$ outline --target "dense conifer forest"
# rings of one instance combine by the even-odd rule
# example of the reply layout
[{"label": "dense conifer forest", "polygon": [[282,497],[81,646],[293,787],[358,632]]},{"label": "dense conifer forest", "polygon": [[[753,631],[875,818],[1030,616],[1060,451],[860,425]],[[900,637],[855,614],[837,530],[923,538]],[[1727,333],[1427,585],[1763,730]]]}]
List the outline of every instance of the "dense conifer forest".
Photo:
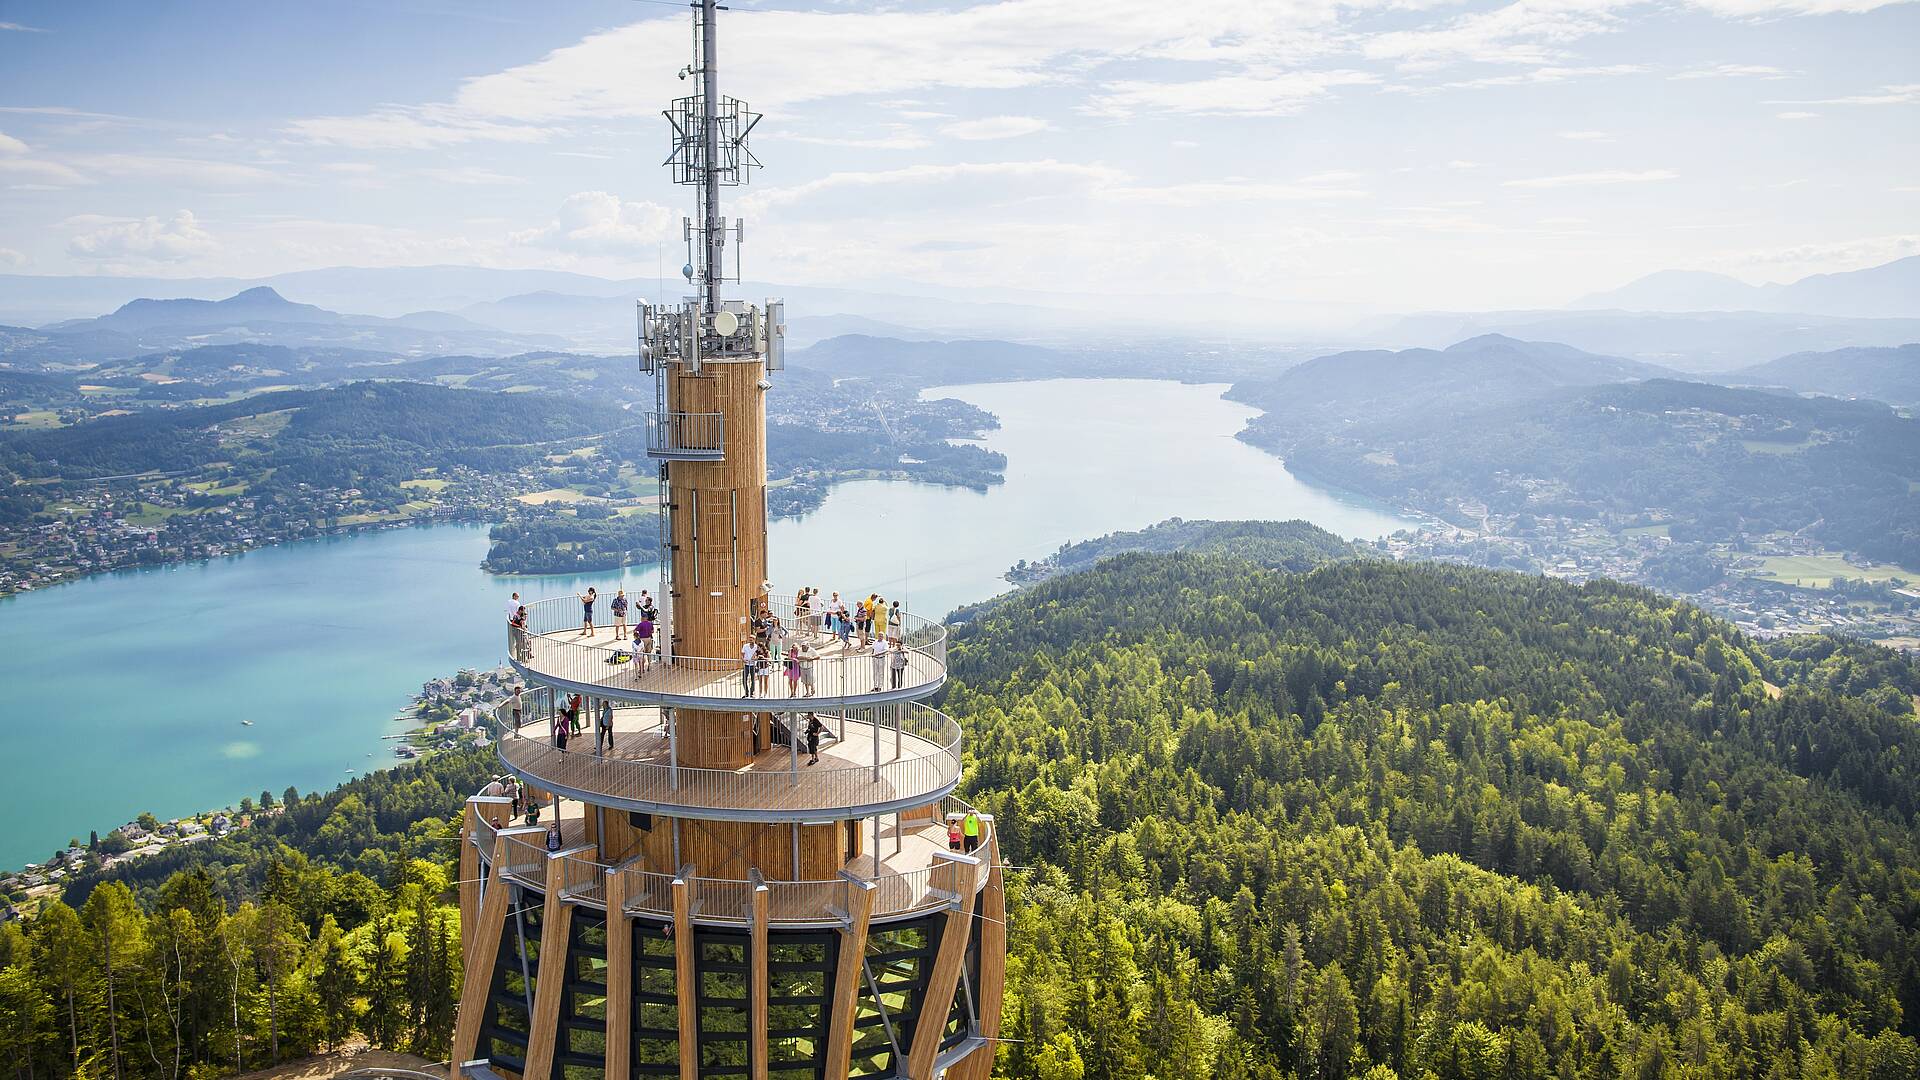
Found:
[{"label": "dense conifer forest", "polygon": [[[999,815],[1011,890],[1007,1021],[996,1075],[1035,1079],[1226,1078],[1907,1078],[1920,1071],[1920,726],[1914,714],[1920,671],[1885,649],[1826,637],[1758,643],[1696,609],[1645,590],[1430,564],[1344,561],[1296,574],[1221,555],[1131,553],[972,610],[956,632],[945,708],[967,724],[967,797]],[[449,886],[454,815],[492,763],[470,751],[364,778],[324,796],[285,794],[280,811],[227,838],[135,864],[0,932],[0,1040],[22,1076],[209,1077],[325,1046],[356,1028],[378,1044],[443,1054],[458,982],[457,915]]]},{"label": "dense conifer forest", "polygon": [[1920,850],[1914,670],[1884,650],[1816,638],[1763,648],[1698,610],[1640,589],[1425,564],[1346,562],[1293,576],[1214,556],[1124,555],[989,607],[958,634],[946,708],[968,719],[970,797],[1001,816],[1008,862],[1032,868],[1017,877],[1001,1074],[1016,1077],[1440,1077],[1910,1077],[1920,1071]]}]

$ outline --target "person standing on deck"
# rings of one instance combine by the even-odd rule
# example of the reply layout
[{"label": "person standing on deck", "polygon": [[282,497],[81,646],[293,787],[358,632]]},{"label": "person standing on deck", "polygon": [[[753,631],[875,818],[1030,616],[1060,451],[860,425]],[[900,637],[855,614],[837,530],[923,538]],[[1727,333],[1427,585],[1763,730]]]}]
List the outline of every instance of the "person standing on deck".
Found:
[{"label": "person standing on deck", "polygon": [[514,684],[510,700],[510,712],[513,730],[517,733],[522,723],[523,713],[523,694],[522,687],[518,684]]},{"label": "person standing on deck", "polygon": [[755,682],[754,678],[757,652],[756,643],[750,639],[742,643],[741,652],[743,691],[743,696],[749,698],[754,697]]},{"label": "person standing on deck", "polygon": [[824,729],[824,725],[816,714],[810,712],[805,733],[807,750],[809,755],[809,765],[816,765],[818,761],[819,738]]},{"label": "person standing on deck", "polygon": [[577,736],[581,734],[584,726],[582,717],[582,713],[584,705],[582,696],[576,692],[570,698],[568,704],[568,720],[569,736]]},{"label": "person standing on deck", "polygon": [[796,645],[789,645],[784,658],[784,672],[789,685],[789,698],[798,697],[801,677],[800,656],[800,647]]},{"label": "person standing on deck", "polygon": [[644,676],[649,669],[653,644],[654,626],[652,620],[642,611],[633,627],[634,661],[636,678]]},{"label": "person standing on deck", "polygon": [[758,696],[770,696],[770,692],[773,661],[769,647],[765,642],[757,643],[755,658],[755,671],[758,682]]},{"label": "person standing on deck", "polygon": [[[595,751],[596,755],[611,751],[613,747],[613,734],[614,712],[610,699],[602,698],[597,715]],[[604,742],[605,751],[601,750]]]},{"label": "person standing on deck", "polygon": [[814,665],[818,655],[810,644],[803,643],[799,648],[797,657],[801,683],[804,688],[804,697],[813,697],[816,691],[814,671]]},{"label": "person standing on deck", "polygon": [[872,692],[879,693],[886,678],[886,670],[888,659],[888,650],[886,642],[883,638],[876,637],[872,639],[870,650],[873,681]]},{"label": "person standing on deck", "polygon": [[565,751],[567,743],[570,726],[567,720],[565,708],[554,711],[550,719],[550,732],[553,746],[558,750]]},{"label": "person standing on deck", "polygon": [[884,598],[875,597],[873,608],[874,633],[877,638],[885,639],[887,635],[888,617],[888,609]]},{"label": "person standing on deck", "polygon": [[590,586],[584,594],[576,594],[581,602],[583,609],[583,621],[580,636],[590,636],[594,631],[593,614],[593,608],[597,598],[597,593],[594,587]]},{"label": "person standing on deck", "polygon": [[893,636],[897,639],[904,639],[904,625],[900,601],[896,600],[892,602],[890,610],[889,623],[892,628]]},{"label": "person standing on deck", "polygon": [[610,607],[614,620],[614,629],[616,641],[624,640],[627,636],[627,623],[626,619],[629,607],[629,602],[622,588],[617,590],[616,595],[610,603]]},{"label": "person standing on deck", "polygon": [[511,642],[515,654],[515,658],[523,662],[532,660],[533,652],[530,635],[527,630],[528,616],[527,609],[523,604],[509,622]]},{"label": "person standing on deck", "polygon": [[854,614],[855,618],[855,627],[859,635],[859,645],[863,650],[869,645],[872,617],[871,596],[856,602]]},{"label": "person standing on deck", "polygon": [[976,810],[968,809],[962,823],[962,830],[964,838],[964,849],[966,853],[970,854],[980,845],[982,824]]},{"label": "person standing on deck", "polygon": [[522,607],[519,595],[517,591],[512,593],[506,605],[506,615],[509,622],[513,621],[516,616]]},{"label": "person standing on deck", "polygon": [[647,590],[642,590],[636,606],[637,614],[651,621],[658,622],[658,609]]},{"label": "person standing on deck", "polygon": [[908,654],[900,640],[896,638],[892,640],[889,658],[889,664],[891,675],[891,688],[896,690],[902,688],[903,680],[908,664]]}]

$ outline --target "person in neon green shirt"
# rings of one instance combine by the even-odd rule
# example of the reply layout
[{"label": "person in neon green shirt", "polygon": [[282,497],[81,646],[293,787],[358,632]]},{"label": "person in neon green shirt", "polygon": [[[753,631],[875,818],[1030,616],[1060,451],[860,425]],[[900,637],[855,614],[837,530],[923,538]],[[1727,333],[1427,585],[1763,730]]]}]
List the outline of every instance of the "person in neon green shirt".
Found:
[{"label": "person in neon green shirt", "polygon": [[982,823],[977,811],[969,810],[965,816],[962,823],[965,851],[971,854],[981,843]]}]

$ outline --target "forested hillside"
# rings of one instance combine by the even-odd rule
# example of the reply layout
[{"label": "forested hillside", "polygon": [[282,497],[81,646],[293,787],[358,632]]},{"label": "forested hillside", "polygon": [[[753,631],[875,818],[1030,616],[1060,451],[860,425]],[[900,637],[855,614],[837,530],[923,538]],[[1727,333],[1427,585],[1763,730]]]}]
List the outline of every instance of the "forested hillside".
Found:
[{"label": "forested hillside", "polygon": [[1552,514],[1587,519],[1661,511],[1673,518],[1675,539],[1722,542],[1748,535],[1804,530],[1833,547],[1904,565],[1920,564],[1920,505],[1912,486],[1920,483],[1920,424],[1878,403],[1812,399],[1661,379],[1558,394],[1504,407],[1467,412],[1405,412],[1356,420],[1342,430],[1291,438],[1269,431],[1293,468],[1344,487],[1441,511],[1468,501],[1484,502],[1494,513]]},{"label": "forested hillside", "polygon": [[[1348,559],[1299,575],[1217,555],[1124,554],[980,608],[955,633],[947,708],[967,724],[967,797],[998,814],[1010,876],[1009,1002],[997,1075],[1027,1080],[1163,1078],[1816,1078],[1890,1080],[1920,1075],[1920,723],[1913,713],[1920,671],[1885,649],[1823,637],[1758,644],[1696,609],[1643,590],[1428,564]],[[457,913],[449,908],[452,816],[491,764],[472,751],[365,778],[325,796],[282,795],[283,810],[228,838],[139,862],[0,936],[0,1045],[32,1076],[215,1077],[363,1032],[382,1045],[443,1054],[457,983]]]},{"label": "forested hillside", "polygon": [[1780,643],[1775,656],[1695,608],[1606,581],[1585,585],[1441,565],[1351,561],[1293,576],[1214,556],[1126,555],[1012,596],[958,631],[947,708],[969,724],[968,796],[999,814],[1009,863],[1032,867],[1015,894],[1003,1074],[1015,1077],[1798,1077],[1912,1077],[1920,1067],[1920,780],[1913,669],[1886,651],[1816,638]]}]

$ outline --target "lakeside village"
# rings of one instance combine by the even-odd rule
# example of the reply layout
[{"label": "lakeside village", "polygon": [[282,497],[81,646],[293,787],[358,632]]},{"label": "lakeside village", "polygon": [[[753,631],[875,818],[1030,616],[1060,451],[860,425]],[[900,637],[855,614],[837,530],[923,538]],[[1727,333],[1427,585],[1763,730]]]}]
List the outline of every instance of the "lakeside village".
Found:
[{"label": "lakeside village", "polygon": [[54,505],[51,517],[10,528],[0,538],[0,597],[95,573],[220,557],[291,541],[365,529],[408,525],[424,521],[481,521],[498,519],[500,505],[541,484],[536,469],[494,475],[456,466],[435,477],[404,482],[405,500],[374,501],[360,490],[291,485],[264,497],[249,493],[244,480],[225,485],[151,475],[71,485]]},{"label": "lakeside village", "polygon": [[1920,649],[1920,576],[1825,549],[1806,535],[1781,533],[1743,538],[1739,543],[1689,544],[1671,538],[1669,518],[1656,510],[1627,522],[1605,522],[1540,514],[1490,515],[1482,504],[1461,505],[1452,516],[1480,523],[1474,528],[1427,519],[1420,529],[1400,532],[1374,543],[1374,548],[1395,559],[1450,561],[1550,575],[1576,582],[1601,577],[1642,585],[1692,602],[1762,639],[1805,633],[1832,633],[1872,640],[1910,654]]},{"label": "lakeside village", "polygon": [[[19,916],[22,910],[58,893],[69,878],[153,855],[173,846],[206,842],[246,827],[258,819],[280,814],[286,801],[300,798],[296,789],[289,787],[278,800],[268,789],[230,806],[164,821],[147,812],[103,835],[95,831],[84,844],[76,837],[42,863],[30,863],[16,871],[0,872],[0,923]],[[395,716],[393,722],[413,725],[384,739],[394,744],[390,755],[395,765],[463,747],[486,747],[492,742],[485,710],[510,694],[515,674],[504,666],[488,671],[465,670],[427,681],[405,710]]]}]

